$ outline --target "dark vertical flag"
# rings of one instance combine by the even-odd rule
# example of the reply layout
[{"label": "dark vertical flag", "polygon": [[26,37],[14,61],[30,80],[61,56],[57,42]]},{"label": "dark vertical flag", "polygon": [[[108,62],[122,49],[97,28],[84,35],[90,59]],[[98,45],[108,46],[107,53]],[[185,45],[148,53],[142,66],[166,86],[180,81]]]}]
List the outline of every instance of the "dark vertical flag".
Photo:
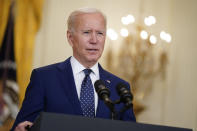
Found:
[{"label": "dark vertical flag", "polygon": [[14,18],[12,14],[12,7],[11,5],[10,10],[9,17],[6,30],[4,36],[3,42],[1,47],[0,50],[0,125],[2,125],[6,120],[11,118],[14,119],[18,113],[19,97],[18,95],[19,89],[18,85],[16,81],[16,70],[17,68],[14,55]]}]

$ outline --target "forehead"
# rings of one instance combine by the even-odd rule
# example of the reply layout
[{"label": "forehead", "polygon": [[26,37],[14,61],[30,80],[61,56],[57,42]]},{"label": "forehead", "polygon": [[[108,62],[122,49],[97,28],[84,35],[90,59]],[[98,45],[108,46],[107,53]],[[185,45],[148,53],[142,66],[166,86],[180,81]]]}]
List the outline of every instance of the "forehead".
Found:
[{"label": "forehead", "polygon": [[101,30],[105,29],[106,24],[105,21],[104,16],[99,13],[82,13],[84,14],[80,14],[76,17],[75,21],[76,20],[75,22],[76,26],[74,27],[79,28],[83,27],[86,28],[84,27],[103,29]]}]

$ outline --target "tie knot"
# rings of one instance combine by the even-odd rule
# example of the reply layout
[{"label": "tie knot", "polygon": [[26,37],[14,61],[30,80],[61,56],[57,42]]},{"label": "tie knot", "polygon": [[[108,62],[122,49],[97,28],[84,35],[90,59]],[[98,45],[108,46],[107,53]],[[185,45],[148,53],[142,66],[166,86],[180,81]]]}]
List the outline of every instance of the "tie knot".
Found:
[{"label": "tie knot", "polygon": [[86,76],[90,74],[92,71],[91,69],[85,69],[83,70]]}]

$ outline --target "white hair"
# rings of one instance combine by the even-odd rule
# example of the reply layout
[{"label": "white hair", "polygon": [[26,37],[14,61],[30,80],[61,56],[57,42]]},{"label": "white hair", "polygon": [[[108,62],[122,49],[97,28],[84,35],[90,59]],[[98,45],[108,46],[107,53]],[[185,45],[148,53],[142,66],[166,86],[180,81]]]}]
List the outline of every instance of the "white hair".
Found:
[{"label": "white hair", "polygon": [[76,10],[72,12],[68,18],[67,22],[67,26],[68,30],[72,32],[73,31],[74,31],[75,20],[77,16],[81,14],[85,14],[98,13],[102,15],[104,19],[105,25],[106,28],[107,21],[106,16],[99,10],[95,8],[91,8],[85,7],[87,8],[81,8]]}]

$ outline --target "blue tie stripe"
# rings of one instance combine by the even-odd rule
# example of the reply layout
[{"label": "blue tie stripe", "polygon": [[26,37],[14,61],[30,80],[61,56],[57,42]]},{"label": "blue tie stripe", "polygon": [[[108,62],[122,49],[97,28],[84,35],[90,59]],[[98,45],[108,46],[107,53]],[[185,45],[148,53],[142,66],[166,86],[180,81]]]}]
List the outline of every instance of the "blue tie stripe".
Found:
[{"label": "blue tie stripe", "polygon": [[80,98],[81,106],[83,113],[84,116],[89,117],[95,117],[95,112],[94,97],[94,91],[92,83],[89,74],[90,76],[91,71],[92,73],[91,69],[86,69],[84,70],[83,70],[85,75],[84,80],[82,82],[81,89]]}]

